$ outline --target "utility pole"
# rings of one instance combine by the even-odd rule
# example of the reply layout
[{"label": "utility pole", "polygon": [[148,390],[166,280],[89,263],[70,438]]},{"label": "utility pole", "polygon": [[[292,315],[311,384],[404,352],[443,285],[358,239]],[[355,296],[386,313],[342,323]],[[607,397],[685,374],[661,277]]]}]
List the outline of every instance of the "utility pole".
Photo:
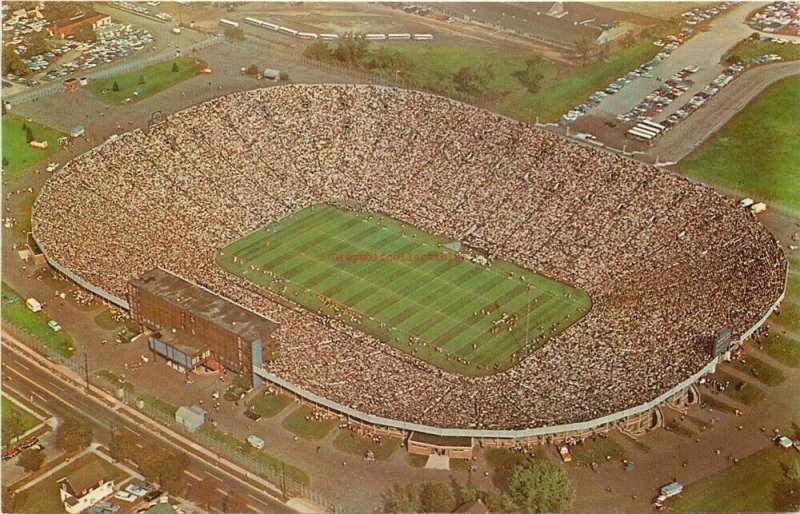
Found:
[{"label": "utility pole", "polygon": [[89,380],[89,374],[88,357],[88,353],[84,353],[84,359],[85,381],[85,386],[86,384],[85,391],[88,396],[90,387]]},{"label": "utility pole", "polygon": [[285,462],[282,462],[282,470],[281,485],[283,501],[287,501],[286,486],[286,485]]}]

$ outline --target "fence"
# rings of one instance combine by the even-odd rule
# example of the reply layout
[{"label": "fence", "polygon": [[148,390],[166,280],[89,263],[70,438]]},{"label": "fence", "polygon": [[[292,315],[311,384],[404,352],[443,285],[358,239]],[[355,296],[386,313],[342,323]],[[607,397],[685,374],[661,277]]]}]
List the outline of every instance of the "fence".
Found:
[{"label": "fence", "polygon": [[[139,57],[129,61],[112,63],[108,66],[95,71],[84,71],[80,75],[97,80],[149,65],[169,60],[174,58],[174,52],[163,52],[143,57]],[[4,98],[8,102],[13,106],[32,101],[39,98],[49,96],[63,91],[63,81],[67,76],[27,91]],[[193,50],[201,49],[221,43],[225,39],[220,36],[214,36],[190,45]]]},{"label": "fence", "polygon": [[133,392],[127,391],[104,377],[95,374],[92,378],[92,383],[111,393],[118,398],[135,407],[149,417],[190,439],[206,447],[217,451],[238,464],[271,482],[291,496],[297,496],[306,498],[334,513],[340,513],[345,511],[340,504],[305,485],[285,475],[284,469],[276,464],[269,463],[249,455],[242,450],[244,440],[241,445],[235,445],[230,441],[226,441],[227,436],[223,432],[218,432],[223,438],[211,431],[202,431],[190,432],[175,420],[174,416],[148,403]]}]

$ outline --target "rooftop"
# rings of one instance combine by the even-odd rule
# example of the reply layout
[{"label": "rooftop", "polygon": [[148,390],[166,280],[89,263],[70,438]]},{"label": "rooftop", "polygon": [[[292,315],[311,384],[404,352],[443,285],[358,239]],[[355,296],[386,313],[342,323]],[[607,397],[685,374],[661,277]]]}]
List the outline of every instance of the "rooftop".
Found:
[{"label": "rooftop", "polygon": [[246,340],[251,341],[268,335],[277,328],[277,323],[218,295],[213,293],[205,288],[184,279],[163,269],[157,268],[143,274],[139,277],[130,281],[133,286],[157,296],[184,310],[191,312],[197,316],[213,323],[237,335]]}]

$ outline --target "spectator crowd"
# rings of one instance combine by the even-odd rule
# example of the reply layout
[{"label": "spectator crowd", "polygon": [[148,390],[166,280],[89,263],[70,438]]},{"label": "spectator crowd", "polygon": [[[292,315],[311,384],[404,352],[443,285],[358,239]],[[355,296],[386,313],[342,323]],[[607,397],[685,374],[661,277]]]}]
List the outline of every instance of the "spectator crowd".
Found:
[{"label": "spectator crowd", "polygon": [[[710,362],[715,333],[729,325],[736,337],[760,321],[784,289],[786,261],[776,239],[738,202],[678,175],[563,138],[464,104],[419,92],[372,86],[332,85],[294,85],[230,94],[170,115],[168,122],[147,132],[137,130],[98,147],[69,162],[47,182],[34,206],[34,231],[47,255],[90,283],[124,299],[127,281],[155,267],[166,268],[278,321],[275,359],[265,365],[268,371],[311,392],[369,414],[434,426],[491,429],[520,429],[591,420],[647,402],[673,387]],[[219,268],[214,257],[221,248],[250,232],[319,201],[386,213],[394,218],[584,289],[592,297],[592,308],[585,317],[508,371],[477,379],[448,373],[333,319],[320,317]]]}]

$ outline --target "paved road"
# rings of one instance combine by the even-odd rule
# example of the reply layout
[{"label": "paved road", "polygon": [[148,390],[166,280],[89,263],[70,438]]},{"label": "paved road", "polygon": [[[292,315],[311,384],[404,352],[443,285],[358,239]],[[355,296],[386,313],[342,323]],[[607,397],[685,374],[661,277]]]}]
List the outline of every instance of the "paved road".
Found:
[{"label": "paved road", "polygon": [[[11,350],[5,341],[2,348],[3,377],[11,379],[5,384],[26,398],[32,399],[34,405],[45,410],[62,419],[66,416],[78,413],[87,419],[92,426],[95,440],[106,446],[110,445],[111,439],[110,430],[112,426],[119,430],[127,430],[139,438],[139,445],[154,443],[162,447],[175,446],[172,442],[157,436],[137,422],[104,404],[86,396],[81,389],[76,389],[67,384],[58,377]],[[191,463],[184,473],[184,482],[189,500],[197,495],[198,485],[207,475],[220,482],[217,492],[222,498],[235,490],[237,495],[244,500],[251,512],[290,512],[287,507],[273,499],[259,488],[246,486],[218,467],[216,463],[205,460],[188,452],[192,457]]]},{"label": "paved road", "polygon": [[772,83],[787,77],[800,74],[800,61],[766,65],[746,71],[742,76],[734,80],[691,116],[657,140],[654,146],[649,149],[648,154],[658,156],[661,162],[678,162],[720,129],[735,115]]}]

